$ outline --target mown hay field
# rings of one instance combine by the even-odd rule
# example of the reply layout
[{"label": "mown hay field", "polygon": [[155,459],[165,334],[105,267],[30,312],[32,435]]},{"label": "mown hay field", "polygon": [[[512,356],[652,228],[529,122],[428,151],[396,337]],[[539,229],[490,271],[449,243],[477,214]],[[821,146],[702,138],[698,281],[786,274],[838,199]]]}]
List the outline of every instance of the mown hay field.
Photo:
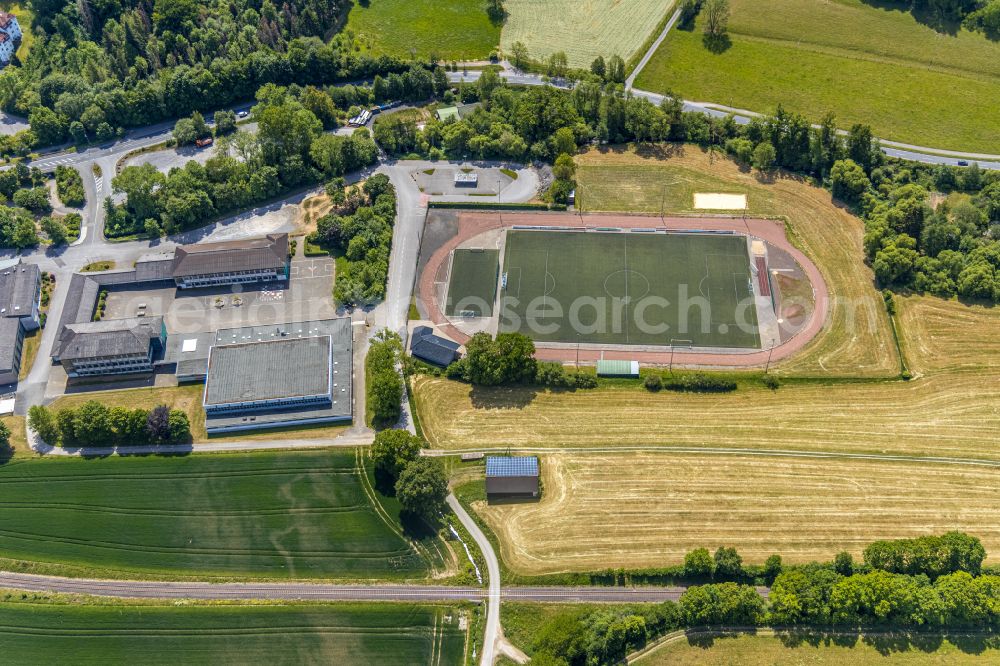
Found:
[{"label": "mown hay field", "polygon": [[763,182],[727,158],[710,154],[691,145],[654,148],[619,148],[593,150],[577,157],[578,192],[587,211],[660,212],[662,200],[666,214],[692,211],[694,191],[745,193],[751,214],[780,217],[786,221],[791,241],[812,259],[824,276],[831,302],[826,325],[804,351],[778,365],[780,373],[813,375],[888,376],[899,372],[898,359],[881,296],[874,287],[872,271],[865,265],[862,245],[863,225],[860,219],[832,203],[830,193],[788,174],[781,174],[772,182]]},{"label": "mown hay field", "polygon": [[927,666],[945,664],[960,666],[993,663],[1000,659],[1000,650],[982,638],[954,636],[946,637],[924,634],[912,642],[900,636],[882,636],[878,634],[839,636],[810,635],[798,632],[790,636],[778,637],[763,629],[756,635],[732,635],[714,636],[696,633],[667,642],[634,662],[638,666],[730,666],[734,664],[808,664],[812,666]]},{"label": "mown hay field", "polygon": [[347,603],[343,604],[191,605],[175,606],[153,605],[91,605],[9,602],[0,604],[0,638],[6,663],[39,663],[107,664],[112,663],[171,664],[207,663],[218,664],[365,663],[407,666],[412,664],[449,665],[464,662],[465,632],[460,629],[457,609],[431,605]]},{"label": "mown hay field", "polygon": [[843,128],[858,122],[870,124],[879,137],[937,148],[997,153],[1000,149],[1000,117],[981,101],[1000,97],[1000,43],[961,29],[951,34],[936,31],[904,9],[909,5],[877,6],[862,0],[835,0],[819,3],[802,0],[732,0],[728,48],[718,53],[705,48],[701,16],[692,31],[672,30],[636,81],[636,88],[660,92],[671,90],[687,98],[769,113],[779,104],[817,121],[832,110]]},{"label": "mown hay field", "polygon": [[788,563],[828,560],[843,549],[857,556],[870,541],[962,530],[980,537],[994,562],[1000,555],[1000,527],[994,518],[1000,502],[1000,469],[991,466],[937,465],[850,459],[823,459],[745,455],[610,452],[599,454],[557,454],[542,456],[543,494],[540,502],[491,504],[479,501],[473,505],[499,537],[504,562],[519,575],[600,570],[611,567],[640,568],[680,564],[686,552],[697,547],[735,546],[747,562],[759,564],[776,552]]},{"label": "mown hay field", "polygon": [[448,379],[417,377],[413,384],[423,432],[433,447],[450,450],[561,449],[651,447],[696,447],[816,451],[1000,459],[1000,374],[960,373],[928,376],[910,381],[850,383],[788,383],[775,391],[747,384],[730,394],[649,393],[637,383],[570,392],[521,387],[505,388],[476,388]]},{"label": "mown hay field", "polygon": [[565,51],[570,67],[588,67],[597,56],[603,56],[606,60],[615,54],[627,61],[642,47],[674,5],[674,0],[538,0],[506,0],[504,5],[509,15],[502,32],[502,48],[508,55],[513,44],[519,41],[526,45],[530,58],[541,61],[557,51]]},{"label": "mown hay field", "polygon": [[388,498],[376,502],[369,474],[362,470],[360,457],[352,450],[304,452],[90,459],[18,459],[0,468],[0,503],[5,507],[0,536],[0,557],[38,564],[47,572],[60,568],[108,577],[138,577],[408,579],[424,578],[444,556],[423,546],[419,552],[399,533],[398,503]]},{"label": "mown hay field", "polygon": [[493,23],[486,13],[486,3],[480,0],[373,0],[369,2],[357,2],[351,10],[345,30],[350,33],[368,50],[374,53],[425,60],[434,55],[443,60],[472,60],[485,58],[498,47],[500,40],[500,26]]}]

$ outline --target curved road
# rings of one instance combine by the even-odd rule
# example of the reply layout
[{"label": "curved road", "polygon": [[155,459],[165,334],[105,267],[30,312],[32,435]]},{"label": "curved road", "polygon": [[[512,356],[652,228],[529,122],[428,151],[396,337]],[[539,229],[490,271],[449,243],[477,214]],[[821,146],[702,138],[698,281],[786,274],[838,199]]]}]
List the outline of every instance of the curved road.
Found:
[{"label": "curved road", "polygon": [[491,544],[486,536],[475,522],[468,514],[453,494],[449,494],[447,501],[448,505],[455,513],[464,527],[472,536],[486,560],[488,575],[487,617],[480,661],[481,666],[492,666],[502,629],[500,625],[500,601],[501,591],[499,563]]}]

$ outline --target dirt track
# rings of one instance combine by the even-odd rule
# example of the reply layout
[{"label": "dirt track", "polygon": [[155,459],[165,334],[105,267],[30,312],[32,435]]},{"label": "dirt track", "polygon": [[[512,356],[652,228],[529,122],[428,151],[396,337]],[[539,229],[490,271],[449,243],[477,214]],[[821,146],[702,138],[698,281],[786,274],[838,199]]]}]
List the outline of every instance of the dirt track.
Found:
[{"label": "dirt track", "polygon": [[448,322],[440,309],[434,287],[435,277],[454,249],[467,240],[487,231],[518,225],[553,225],[595,228],[599,227],[693,229],[739,231],[761,238],[791,254],[804,270],[814,289],[815,305],[810,319],[798,333],[773,349],[747,353],[721,353],[624,350],[602,349],[594,345],[578,351],[575,347],[539,348],[536,355],[541,360],[570,362],[578,359],[584,362],[594,362],[601,359],[637,360],[641,362],[665,365],[672,361],[675,365],[700,366],[754,367],[765,365],[769,358],[773,362],[792,356],[802,349],[824,326],[829,304],[828,290],[820,272],[815,265],[786,239],[783,223],[773,220],[720,217],[687,218],[677,217],[665,218],[642,216],[606,214],[536,213],[501,213],[465,212],[458,215],[458,232],[432,254],[424,266],[418,282],[418,297],[425,305],[433,322],[447,335],[462,344],[470,338]]}]

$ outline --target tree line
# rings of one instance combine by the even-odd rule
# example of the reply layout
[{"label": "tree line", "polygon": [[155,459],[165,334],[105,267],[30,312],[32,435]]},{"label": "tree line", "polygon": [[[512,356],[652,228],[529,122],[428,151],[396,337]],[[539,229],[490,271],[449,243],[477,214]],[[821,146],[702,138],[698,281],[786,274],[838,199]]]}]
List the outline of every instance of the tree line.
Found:
[{"label": "tree line", "polygon": [[[644,646],[648,641],[670,631],[692,627],[791,626],[827,630],[862,630],[870,628],[897,630],[994,630],[1000,626],[1000,576],[979,574],[985,553],[978,539],[961,533],[873,543],[865,550],[865,563],[856,567],[848,553],[839,554],[833,563],[782,567],[779,555],[772,556],[766,565],[773,581],[767,601],[750,585],[739,581],[743,566],[734,548],[720,548],[712,557],[706,549],[695,549],[685,559],[685,567],[693,575],[713,581],[688,588],[677,602],[625,606],[599,610],[569,610],[551,616],[536,630],[531,646],[532,662],[550,666],[569,666],[617,663],[628,653]],[[898,566],[897,557],[910,562],[912,573],[899,573],[879,565]]]},{"label": "tree line", "polygon": [[119,406],[109,408],[99,401],[91,400],[76,408],[63,408],[55,410],[39,405],[31,406],[28,415],[28,426],[48,445],[68,448],[87,447],[162,445],[180,445],[191,442],[190,422],[184,411],[161,405],[148,409],[137,408],[131,409]]},{"label": "tree line", "polygon": [[424,445],[423,439],[402,429],[387,429],[377,432],[368,454],[373,463],[377,487],[387,494],[394,495],[400,504],[404,521],[414,518],[420,519],[431,525],[436,525],[446,506],[445,501],[449,491],[446,471],[444,465],[439,458],[426,457],[419,455]]}]

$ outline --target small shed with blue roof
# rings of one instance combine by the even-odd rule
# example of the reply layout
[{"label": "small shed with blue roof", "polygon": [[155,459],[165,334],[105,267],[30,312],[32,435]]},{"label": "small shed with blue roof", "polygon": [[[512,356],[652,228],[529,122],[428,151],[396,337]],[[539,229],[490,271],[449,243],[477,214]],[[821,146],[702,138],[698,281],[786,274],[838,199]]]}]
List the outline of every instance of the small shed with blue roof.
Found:
[{"label": "small shed with blue roof", "polygon": [[486,490],[488,498],[499,497],[537,497],[539,492],[539,469],[538,458],[534,456],[491,456],[486,458]]}]

